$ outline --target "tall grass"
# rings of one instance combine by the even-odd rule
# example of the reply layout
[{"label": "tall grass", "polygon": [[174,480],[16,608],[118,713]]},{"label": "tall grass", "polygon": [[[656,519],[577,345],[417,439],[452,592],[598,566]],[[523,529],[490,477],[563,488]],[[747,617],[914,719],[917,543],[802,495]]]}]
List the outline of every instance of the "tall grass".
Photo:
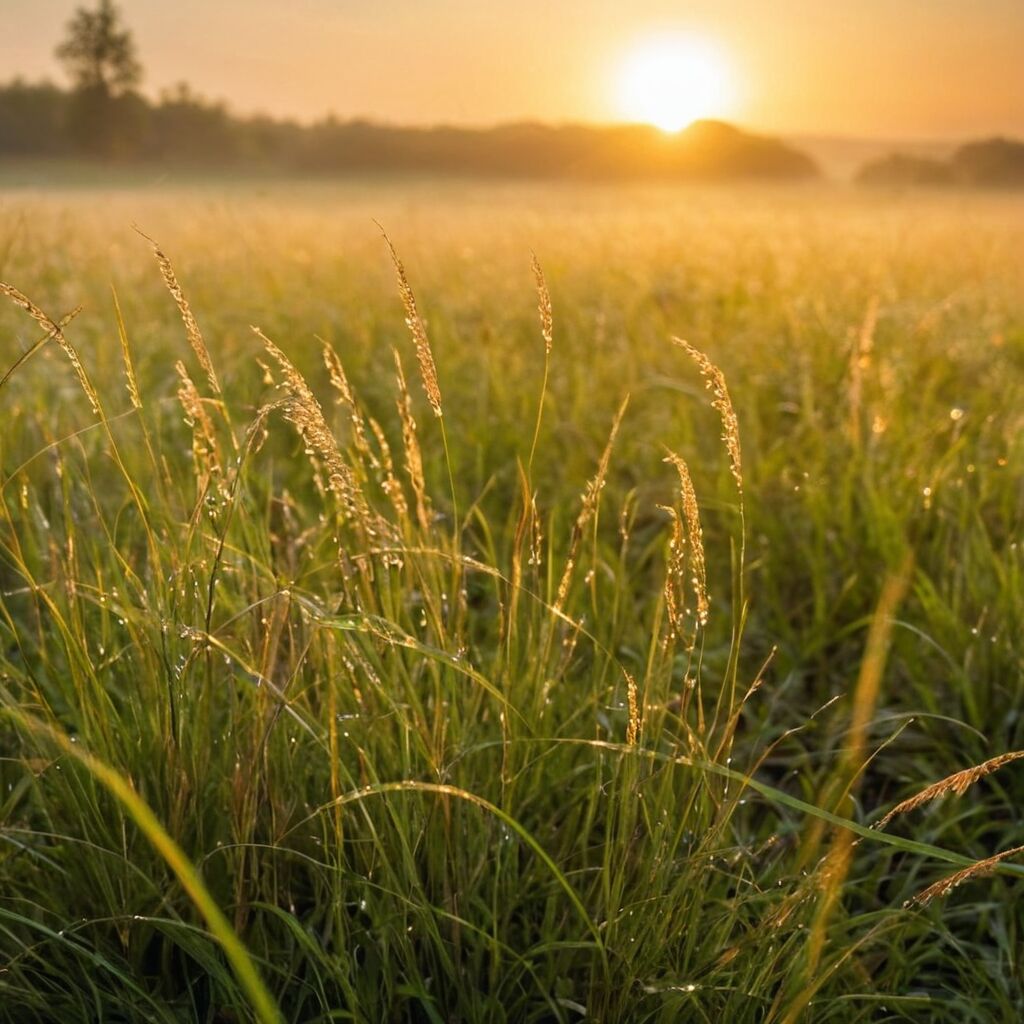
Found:
[{"label": "tall grass", "polygon": [[[150,270],[134,269],[147,244],[133,237],[113,301],[47,282],[49,256],[14,261],[0,450],[0,1018],[9,1020],[708,1021],[1011,1020],[1023,999],[1011,958],[1014,913],[992,897],[1019,885],[1013,803],[1021,654],[1010,624],[1020,611],[1020,413],[993,385],[1020,354],[1019,308],[988,282],[968,308],[1004,339],[983,354],[950,343],[971,319],[943,334],[899,303],[932,303],[942,269],[926,261],[910,288],[894,255],[887,293],[874,281],[856,316],[815,308],[814,278],[784,280],[786,261],[816,238],[810,228],[743,279],[701,275],[631,314],[632,348],[599,333],[616,314],[583,315],[602,281],[577,292],[557,250],[532,264],[541,322],[531,321],[529,246],[509,288],[526,299],[510,341],[500,341],[501,319],[467,321],[454,252],[444,256],[451,289],[417,286],[415,248],[403,264],[390,240],[374,259],[398,272],[398,290],[373,289],[365,319],[297,327],[299,285],[259,254],[260,297],[225,321],[221,303],[243,298],[237,262],[201,288],[208,252],[160,244]],[[748,354],[728,340],[757,326],[782,341]],[[649,291],[669,265],[656,260],[625,270]],[[401,364],[415,357],[426,401],[411,392]],[[944,423],[922,428],[920,405],[943,410]],[[87,297],[91,308],[76,321],[60,315]],[[844,321],[838,344],[823,335],[830,318]]]}]

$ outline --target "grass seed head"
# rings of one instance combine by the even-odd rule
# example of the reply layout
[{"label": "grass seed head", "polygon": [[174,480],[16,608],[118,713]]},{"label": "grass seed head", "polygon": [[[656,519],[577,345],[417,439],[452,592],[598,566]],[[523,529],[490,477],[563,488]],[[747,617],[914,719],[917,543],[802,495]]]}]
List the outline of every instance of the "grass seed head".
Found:
[{"label": "grass seed head", "polygon": [[724,373],[705,354],[683,339],[673,338],[673,343],[684,350],[696,364],[705,381],[706,387],[713,393],[712,405],[720,415],[723,432],[722,436],[730,461],[730,469],[741,497],[743,492],[742,463],[738,420],[728,390]]},{"label": "grass seed head", "polygon": [[641,725],[638,696],[638,688],[635,679],[630,673],[626,672],[627,687],[628,719],[626,741],[628,745],[636,745],[639,740]]},{"label": "grass seed head", "polygon": [[155,240],[144,234],[139,232],[151,245],[166,286],[177,306],[186,330],[186,335],[200,366],[206,375],[211,391],[217,395],[221,395],[221,388],[208,350],[194,315],[177,279],[170,260],[159,247]]},{"label": "grass seed head", "polygon": [[323,342],[322,353],[332,386],[339,392],[339,399],[348,409],[351,423],[353,443],[360,456],[374,469],[380,469],[379,464],[368,442],[363,416],[340,359],[332,346],[328,342]]},{"label": "grass seed head", "polygon": [[905,906],[924,906],[937,898],[945,898],[966,881],[990,874],[1004,860],[1024,852],[1024,846],[1018,846],[976,862],[936,882],[905,903]]},{"label": "grass seed head", "polygon": [[416,423],[412,409],[412,403],[398,350],[394,348],[393,353],[395,364],[398,389],[398,397],[396,401],[401,423],[406,472],[409,478],[416,504],[417,522],[424,533],[430,532],[431,508],[426,489],[421,450],[419,443]]},{"label": "grass seed head", "polygon": [[559,586],[554,607],[559,613],[563,610],[578,557],[580,545],[586,528],[597,512],[601,494],[604,488],[612,452],[629,400],[628,393],[623,400],[615,416],[609,436],[599,462],[597,471],[587,484],[581,496],[581,506],[571,534],[569,553]]},{"label": "grass seed head", "polygon": [[380,468],[380,480],[382,489],[392,504],[399,522],[404,523],[408,517],[408,506],[405,495],[400,482],[394,472],[394,466],[390,446],[382,428],[375,418],[369,417],[369,426],[375,437],[380,453],[378,464]]},{"label": "grass seed head", "polygon": [[1024,758],[1024,751],[1016,751],[999,755],[980,764],[953,774],[928,786],[915,795],[903,801],[890,810],[874,827],[879,829],[883,828],[896,817],[914,810],[931,801],[950,793],[960,796],[971,786],[981,779],[1009,763]]},{"label": "grass seed head", "polygon": [[381,521],[371,511],[352,468],[343,458],[318,401],[302,375],[286,355],[257,328],[253,326],[253,330],[263,342],[268,353],[278,365],[283,377],[283,387],[289,392],[290,400],[283,405],[285,417],[293,424],[305,443],[308,454],[317,456],[326,467],[329,487],[336,496],[345,517],[358,526],[371,538],[381,531]]},{"label": "grass seed head", "polygon": [[553,343],[553,317],[551,299],[543,272],[535,253],[532,257],[532,267],[538,298],[538,311],[540,320],[542,336],[544,340],[546,356],[551,354]]},{"label": "grass seed head", "polygon": [[0,292],[27,313],[48,332],[47,337],[53,337],[67,356],[95,415],[102,418],[102,413],[98,394],[92,384],[76,350],[64,335],[63,328],[77,314],[77,310],[67,316],[59,323],[55,322],[39,307],[13,286],[0,281]]},{"label": "grass seed head", "polygon": [[429,403],[435,416],[439,418],[443,415],[440,389],[433,355],[425,325],[419,311],[403,265],[390,239],[382,230],[396,272],[400,294],[406,315],[406,323],[412,335],[424,389]]}]

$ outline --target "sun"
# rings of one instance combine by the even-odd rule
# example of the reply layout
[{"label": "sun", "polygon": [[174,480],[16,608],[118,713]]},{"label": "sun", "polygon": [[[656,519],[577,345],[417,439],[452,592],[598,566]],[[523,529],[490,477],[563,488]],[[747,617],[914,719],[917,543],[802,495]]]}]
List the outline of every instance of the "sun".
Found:
[{"label": "sun", "polygon": [[728,59],[711,40],[696,35],[678,34],[661,34],[641,41],[628,53],[622,62],[616,84],[616,101],[620,115],[630,120],[653,124],[667,132],[676,132],[697,119],[723,117],[732,113],[735,101],[734,77]]}]

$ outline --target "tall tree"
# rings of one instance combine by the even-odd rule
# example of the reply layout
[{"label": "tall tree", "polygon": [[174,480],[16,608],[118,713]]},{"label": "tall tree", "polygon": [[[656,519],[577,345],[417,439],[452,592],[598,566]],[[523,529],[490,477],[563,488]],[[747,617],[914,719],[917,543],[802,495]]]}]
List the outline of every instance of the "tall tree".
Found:
[{"label": "tall tree", "polygon": [[128,90],[138,84],[142,76],[142,68],[137,58],[134,40],[130,31],[122,25],[120,12],[111,0],[99,0],[95,10],[79,7],[67,25],[66,38],[55,50],[57,58],[64,64],[77,89],[94,89],[108,95]]},{"label": "tall tree", "polygon": [[136,146],[140,132],[140,100],[131,91],[142,79],[142,70],[131,31],[122,23],[120,11],[111,0],[99,0],[94,10],[79,6],[67,25],[65,38],[54,51],[74,83],[74,95],[69,111],[69,133],[81,150],[98,156],[129,154]]}]

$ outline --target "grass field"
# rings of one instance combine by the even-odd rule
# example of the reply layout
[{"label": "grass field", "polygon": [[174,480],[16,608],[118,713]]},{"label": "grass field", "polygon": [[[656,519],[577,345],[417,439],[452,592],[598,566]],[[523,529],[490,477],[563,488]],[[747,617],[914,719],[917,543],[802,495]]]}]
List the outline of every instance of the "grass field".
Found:
[{"label": "grass field", "polygon": [[[1024,764],[985,762],[1024,747],[1024,200],[1006,195],[871,195],[834,189],[614,189],[405,181],[386,186],[259,183],[0,192],[0,279],[14,288],[0,306],[0,374],[30,350],[0,390],[0,1021],[757,1021],[1018,1021],[1024,1014],[1022,863],[979,863],[1023,844]],[[902,800],[975,765],[890,821],[873,829]],[[404,294],[377,221],[388,232],[412,290]],[[181,283],[186,325],[165,277]]]}]

